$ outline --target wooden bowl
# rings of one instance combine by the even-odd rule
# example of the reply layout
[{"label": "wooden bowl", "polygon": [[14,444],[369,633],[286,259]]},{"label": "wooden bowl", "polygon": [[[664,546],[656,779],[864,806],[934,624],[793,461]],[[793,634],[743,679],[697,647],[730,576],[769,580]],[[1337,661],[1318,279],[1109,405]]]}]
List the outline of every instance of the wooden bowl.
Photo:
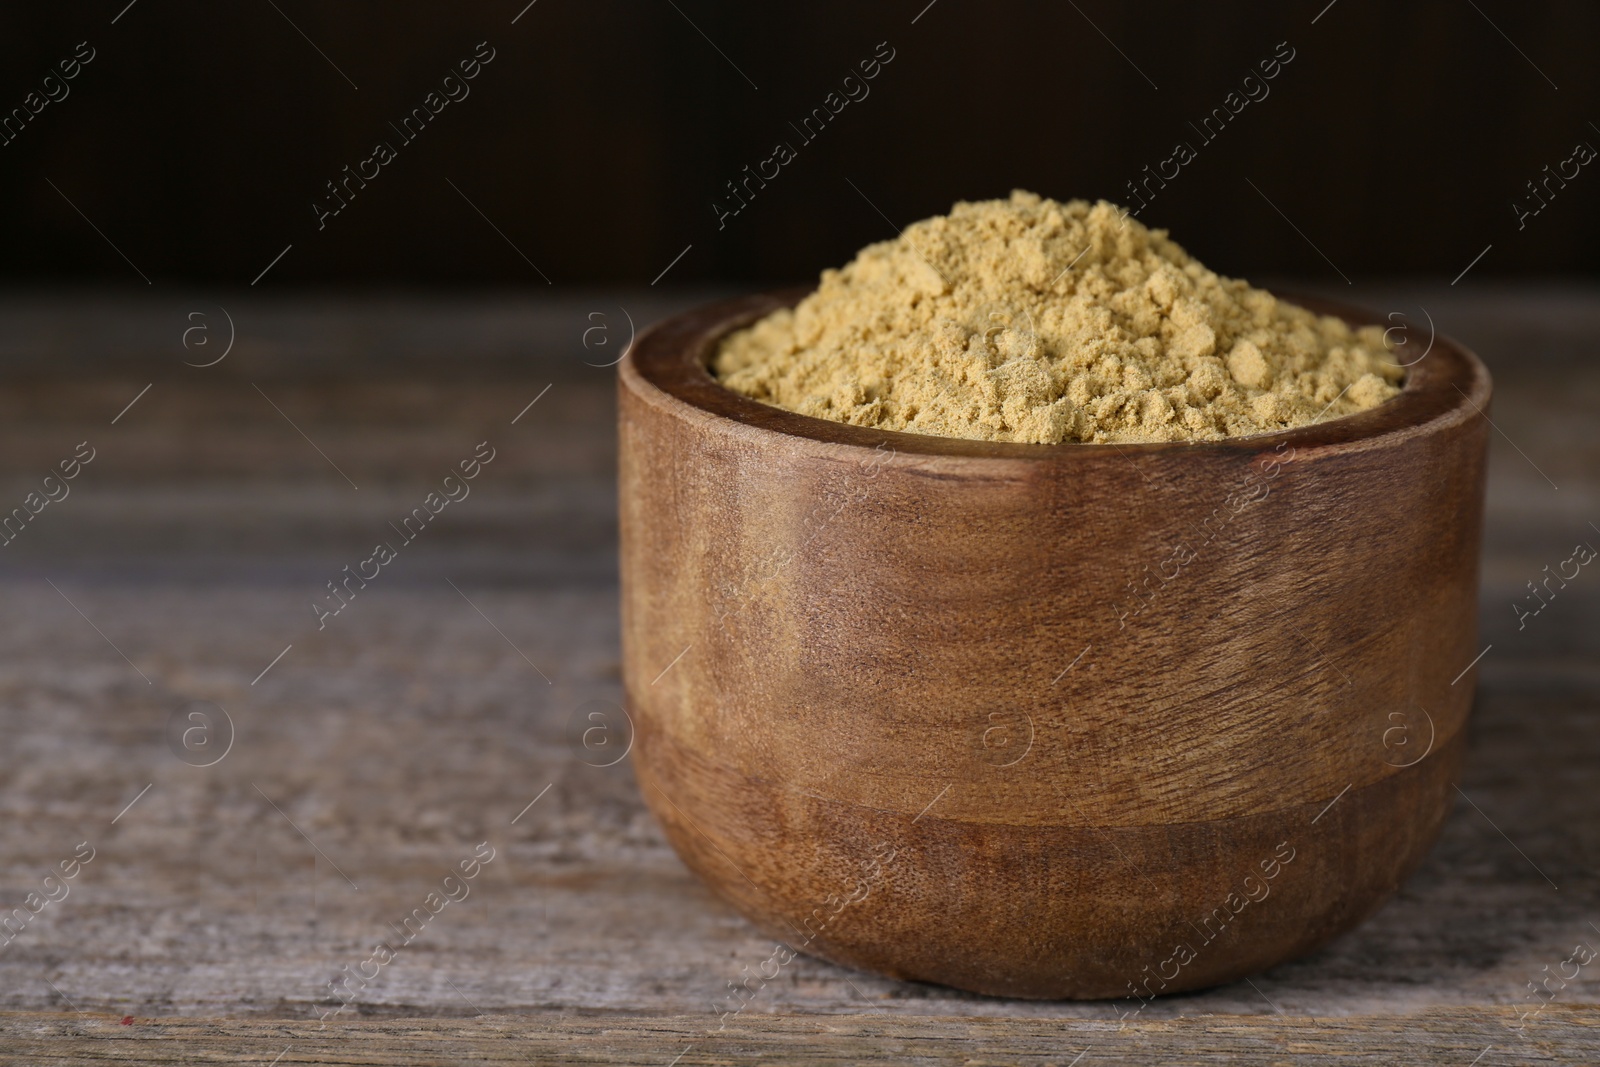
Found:
[{"label": "wooden bowl", "polygon": [[[686,864],[786,948],[749,965],[726,1005],[734,1011],[800,951],[882,974],[1017,998],[1138,998],[1227,982],[1306,953],[1369,916],[1426,854],[1452,802],[1471,699],[1490,378],[1474,354],[1442,336],[1410,371],[1401,395],[1372,411],[1300,429],[1210,443],[1020,445],[877,431],[791,414],[722,389],[705,369],[717,338],[802,295],[794,292],[732,300],[671,319],[641,336],[620,370],[622,628],[625,684],[637,733],[632,758],[644,796]],[[1302,301],[1353,322],[1379,321],[1358,311]]]}]

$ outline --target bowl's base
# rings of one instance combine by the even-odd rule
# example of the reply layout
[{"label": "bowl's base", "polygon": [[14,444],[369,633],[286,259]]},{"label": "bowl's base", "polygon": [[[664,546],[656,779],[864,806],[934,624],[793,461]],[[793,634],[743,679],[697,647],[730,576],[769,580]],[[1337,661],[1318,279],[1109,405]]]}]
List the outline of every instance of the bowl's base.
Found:
[{"label": "bowl's base", "polygon": [[[1442,825],[1464,748],[1462,734],[1442,743],[1422,762],[1326,802],[1233,819],[1158,826],[1093,828],[983,824],[904,815],[821,799],[714,769],[652,732],[640,731],[635,761],[643,792],[681,857],[700,877],[787,949],[895,978],[936,983],[993,996],[1044,999],[1148,998],[1233,981],[1307,953],[1371,915],[1422,859]],[[771,841],[792,842],[778,868],[772,864]]]}]

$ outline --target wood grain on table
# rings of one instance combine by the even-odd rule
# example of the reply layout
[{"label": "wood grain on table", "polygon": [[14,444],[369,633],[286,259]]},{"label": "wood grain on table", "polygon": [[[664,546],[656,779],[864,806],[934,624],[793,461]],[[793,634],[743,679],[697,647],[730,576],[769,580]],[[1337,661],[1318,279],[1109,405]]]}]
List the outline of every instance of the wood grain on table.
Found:
[{"label": "wood grain on table", "polygon": [[[1140,1004],[1006,1001],[882,979],[799,957],[765,981],[739,1014],[722,1018],[729,989],[769,958],[775,947],[687,874],[643,809],[627,761],[610,766],[577,741],[592,711],[619,705],[612,370],[628,328],[702,297],[228,299],[238,338],[226,359],[209,368],[228,332],[214,301],[126,301],[93,294],[12,296],[0,302],[0,508],[10,512],[85,441],[95,457],[0,553],[0,917],[24,909],[0,944],[0,1062],[134,1058],[142,1062],[521,1062],[732,1063],[755,1059],[961,1063],[1282,1062],[1594,1063],[1600,1056],[1600,958],[1579,965],[1578,945],[1600,949],[1600,571],[1587,567],[1521,627],[1514,607],[1582,542],[1600,543],[1600,289],[1441,289],[1394,286],[1358,292],[1354,302],[1423,317],[1480,351],[1496,377],[1477,704],[1459,800],[1424,867],[1374,919],[1317,953],[1236,985]],[[409,542],[393,529],[486,440],[495,458]],[[386,540],[400,549],[337,613],[330,590]],[[377,966],[372,949],[419,909],[410,941]],[[486,843],[493,856],[463,883],[458,865]],[[180,342],[197,320],[212,330],[210,352]],[[94,856],[65,881],[58,867],[87,842]]]}]

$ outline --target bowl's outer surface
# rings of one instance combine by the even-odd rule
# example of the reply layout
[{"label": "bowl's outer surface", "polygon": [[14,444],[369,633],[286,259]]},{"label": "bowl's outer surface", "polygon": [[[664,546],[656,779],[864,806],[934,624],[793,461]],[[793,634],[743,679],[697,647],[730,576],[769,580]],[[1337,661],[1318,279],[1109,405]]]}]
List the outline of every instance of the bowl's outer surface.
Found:
[{"label": "bowl's outer surface", "polygon": [[1373,912],[1431,846],[1453,797],[1474,679],[1477,577],[1487,441],[1488,374],[1472,354],[1441,336],[1413,368],[1401,397],[1367,413],[1283,433],[1194,445],[1009,445],[926,437],[828,423],[773,409],[720,388],[703,369],[714,339],[798,294],[738,299],[669,321],[640,338],[620,370],[623,665],[642,792],[686,864],[788,948],[886,974],[1012,997],[1143,997],[1227,981],[1306,952]]}]

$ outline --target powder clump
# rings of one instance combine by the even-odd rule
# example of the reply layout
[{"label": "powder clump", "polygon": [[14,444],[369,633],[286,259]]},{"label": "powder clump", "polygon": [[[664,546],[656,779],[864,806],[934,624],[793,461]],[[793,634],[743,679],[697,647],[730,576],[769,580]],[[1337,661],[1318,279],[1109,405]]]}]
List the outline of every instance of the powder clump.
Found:
[{"label": "powder clump", "polygon": [[843,269],[823,271],[819,288],[791,310],[782,309],[723,339],[712,366],[721,383],[737,392],[787,410],[855,425],[949,437],[1031,443],[1211,440],[1280,430],[1364,411],[1396,395],[1404,371],[1391,357],[1380,326],[1351,327],[1204,268],[1161,230],[1149,229],[1109,202],[1055,201],[1017,190],[1008,200],[957,203],[949,214],[914,223],[896,240],[870,245]]}]

